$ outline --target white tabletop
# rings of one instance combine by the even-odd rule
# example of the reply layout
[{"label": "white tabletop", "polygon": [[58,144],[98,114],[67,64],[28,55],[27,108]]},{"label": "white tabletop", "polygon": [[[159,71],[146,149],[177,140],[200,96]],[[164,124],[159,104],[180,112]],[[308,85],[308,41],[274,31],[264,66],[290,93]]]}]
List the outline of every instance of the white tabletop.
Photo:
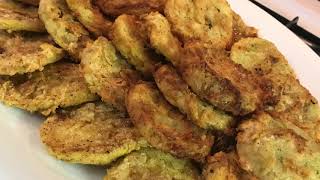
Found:
[{"label": "white tabletop", "polygon": [[299,16],[299,20],[298,25],[320,38],[320,1],[318,0],[255,0],[260,3],[279,14],[289,20],[291,20],[297,16]]}]

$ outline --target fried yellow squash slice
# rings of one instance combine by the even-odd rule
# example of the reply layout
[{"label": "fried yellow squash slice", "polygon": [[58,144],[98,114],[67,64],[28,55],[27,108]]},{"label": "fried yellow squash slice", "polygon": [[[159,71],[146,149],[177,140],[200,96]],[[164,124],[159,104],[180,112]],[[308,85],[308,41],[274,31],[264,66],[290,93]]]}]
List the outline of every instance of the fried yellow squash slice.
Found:
[{"label": "fried yellow squash slice", "polygon": [[99,8],[94,5],[92,1],[93,0],[66,0],[68,6],[80,22],[91,32],[96,36],[107,36],[111,27],[112,23],[112,22],[105,18]]},{"label": "fried yellow squash slice", "polygon": [[199,172],[198,172],[197,168],[192,165],[188,160],[178,159],[171,155],[158,150],[152,149],[144,149],[139,151],[131,153],[122,160],[116,163],[114,166],[107,170],[107,174],[103,180],[151,180],[149,179],[158,180],[200,180]]},{"label": "fried yellow squash slice", "polygon": [[143,73],[147,77],[152,77],[152,74],[155,70],[160,61],[158,56],[152,49],[148,47],[148,42],[147,44],[148,38],[147,33],[144,27],[145,27],[142,21],[138,17],[130,15],[120,15],[114,23],[113,28],[111,35],[112,42],[121,53],[128,61],[131,64],[139,71]]},{"label": "fried yellow squash slice", "polygon": [[221,131],[226,131],[230,129],[234,122],[233,116],[228,115],[222,111],[218,110],[212,106],[203,101],[195,94],[190,90],[189,86],[185,83],[181,77],[174,68],[168,65],[164,65],[157,70],[154,77],[158,87],[164,96],[167,100],[169,102],[176,107],[182,112],[188,116],[195,124],[205,129],[209,129]]},{"label": "fried yellow squash slice", "polygon": [[80,61],[80,54],[86,46],[87,44],[91,42],[88,31],[80,24],[72,14],[67,5],[65,0],[41,0],[39,6],[39,13],[40,17],[44,24],[48,32],[53,38],[55,42],[69,53],[76,61]]},{"label": "fried yellow squash slice", "polygon": [[41,125],[40,133],[42,141],[46,146],[50,154],[59,159],[75,163],[101,165],[108,164],[120,157],[130,153],[130,152],[147,146],[147,142],[143,140],[136,129],[134,128],[129,119],[124,118],[126,114],[100,103],[89,103],[70,110],[62,110],[56,114],[47,118],[47,120]]},{"label": "fried yellow squash slice", "polygon": [[45,32],[45,28],[38,15],[38,8],[30,6],[27,6],[21,3],[13,1],[14,0],[0,0],[0,29],[10,31],[26,31],[41,32]]},{"label": "fried yellow squash slice", "polygon": [[173,32],[175,33],[185,42],[197,40],[210,45],[216,48],[226,48],[228,44],[232,41],[233,31],[233,13],[227,1],[225,0],[168,0],[165,9],[165,14],[172,27]]},{"label": "fried yellow squash slice", "polygon": [[57,63],[46,66],[44,70],[40,72],[38,71],[23,75],[18,75],[10,77],[1,77],[0,82],[0,100],[8,105],[17,107],[32,112],[39,112],[45,115],[52,113],[59,107],[65,107],[77,105],[97,99],[95,95],[90,92],[80,71],[80,66],[75,64],[67,63]]},{"label": "fried yellow squash slice", "polygon": [[0,75],[10,75],[21,74],[31,72],[38,70],[43,70],[44,66],[58,61],[63,58],[65,54],[63,50],[54,46],[54,43],[50,39],[49,35],[25,34],[19,33],[11,34],[1,31],[0,34]]},{"label": "fried yellow squash slice", "polygon": [[119,16],[123,14],[136,15],[140,15],[151,12],[156,11],[163,12],[164,7],[167,0],[96,0],[97,5],[98,5],[105,14],[112,16]]},{"label": "fried yellow squash slice", "polygon": [[125,110],[125,98],[130,86],[139,80],[140,78],[138,73],[132,69],[130,65],[117,53],[115,48],[110,41],[103,37],[99,37],[95,42],[87,47],[84,51],[82,55],[81,63],[86,81],[88,84],[91,91],[101,96],[103,101],[107,103],[112,105],[121,110]]},{"label": "fried yellow squash slice", "polygon": [[191,123],[189,120],[166,101],[159,91],[154,85],[143,82],[141,82],[131,88],[128,94],[127,101],[127,110],[134,124],[140,132],[152,146],[180,157],[184,157],[202,161],[205,156],[209,154],[213,141],[213,136]]},{"label": "fried yellow squash slice", "polygon": [[309,137],[302,129],[298,128],[293,124],[287,121],[271,117],[268,113],[260,113],[251,119],[242,123],[239,128],[239,132],[237,136],[237,150],[240,160],[241,167],[246,170],[252,173],[259,179],[263,180],[276,179],[306,179],[315,180],[320,178],[320,145],[314,141],[314,139]]},{"label": "fried yellow squash slice", "polygon": [[207,163],[204,168],[203,173],[203,179],[206,180],[257,180],[257,178],[252,175],[241,168],[239,164],[237,155],[233,152],[228,153],[220,152],[214,155],[207,158]]}]

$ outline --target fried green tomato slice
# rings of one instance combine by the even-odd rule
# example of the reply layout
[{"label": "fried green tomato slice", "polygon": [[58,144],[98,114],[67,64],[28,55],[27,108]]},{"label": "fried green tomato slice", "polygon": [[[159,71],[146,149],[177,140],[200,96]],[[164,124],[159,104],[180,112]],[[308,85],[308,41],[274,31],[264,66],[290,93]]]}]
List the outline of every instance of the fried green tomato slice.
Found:
[{"label": "fried green tomato slice", "polygon": [[80,22],[91,32],[96,36],[107,36],[112,25],[112,22],[105,18],[99,8],[94,5],[92,1],[93,0],[66,0],[68,6]]},{"label": "fried green tomato slice", "polygon": [[116,110],[101,103],[89,103],[70,110],[62,110],[56,114],[47,118],[47,119],[42,125],[40,131],[41,139],[47,148],[50,154],[61,160],[68,161],[74,163],[100,165],[105,165],[110,163],[120,157],[130,153],[131,152],[147,146],[147,142],[141,138],[138,132],[133,126],[129,119],[124,118],[126,114]]},{"label": "fried green tomato slice", "polygon": [[200,180],[200,176],[198,171],[196,167],[187,160],[177,158],[167,153],[158,150],[146,148],[136,152],[131,153],[123,159],[107,170],[107,174],[103,180],[148,180],[152,179],[157,180]]},{"label": "fried green tomato slice", "polygon": [[237,138],[237,150],[240,160],[240,164],[242,168],[252,173],[259,179],[263,180],[276,179],[308,179],[312,180],[319,179],[320,175],[319,171],[320,167],[320,145],[314,141],[314,139],[309,137],[302,129],[298,128],[293,124],[283,119],[282,120],[276,119],[265,113],[260,113],[251,119],[242,123],[239,128],[239,132]]},{"label": "fried green tomato slice", "polygon": [[177,34],[181,38],[183,42],[187,42],[191,40],[198,40],[202,42],[210,45],[216,48],[226,48],[228,44],[232,41],[233,29],[233,13],[227,1],[225,0],[168,0],[166,4],[165,10],[165,14],[172,27],[173,32]]},{"label": "fried green tomato slice", "polygon": [[0,29],[10,31],[26,31],[41,32],[45,32],[45,28],[38,15],[38,10],[36,7],[28,6],[18,2],[14,2],[13,0],[0,0]]},{"label": "fried green tomato slice", "polygon": [[82,54],[81,63],[84,74],[85,79],[88,84],[91,91],[101,96],[103,101],[114,106],[119,109],[125,111],[125,99],[130,86],[136,82],[140,79],[139,74],[134,70],[131,67],[117,52],[115,48],[110,41],[103,37],[99,37],[95,42],[87,47]]},{"label": "fried green tomato slice", "polygon": [[167,0],[96,0],[97,4],[104,13],[111,16],[119,16],[123,14],[136,15],[140,15],[156,11],[163,12],[164,7]]},{"label": "fried green tomato slice", "polygon": [[4,32],[0,32],[0,75],[10,75],[21,74],[31,72],[38,70],[42,71],[45,66],[52,63],[58,61],[63,58],[65,54],[63,50],[59,48],[55,47],[53,43],[48,35],[26,34],[11,34]]},{"label": "fried green tomato slice", "polygon": [[23,2],[23,3],[31,5],[38,6],[40,1],[41,0],[15,0],[18,1]]},{"label": "fried green tomato slice", "polygon": [[143,82],[140,82],[131,88],[128,94],[127,101],[127,110],[134,124],[138,129],[139,131],[153,147],[175,155],[178,157],[184,157],[196,160],[201,161],[207,156],[213,143],[213,136],[193,124],[183,115],[178,111],[164,99],[160,92],[154,85]]},{"label": "fried green tomato slice", "polygon": [[239,165],[238,158],[235,152],[228,153],[220,152],[214,155],[207,158],[207,163],[204,168],[202,175],[204,180],[258,180],[254,176],[242,169]]},{"label": "fried green tomato slice", "polygon": [[190,90],[189,86],[185,83],[181,77],[174,68],[168,65],[164,65],[157,70],[154,76],[154,78],[160,90],[168,102],[179,109],[183,113],[187,115],[195,124],[205,129],[209,129],[221,131],[228,131],[232,126],[234,122],[233,117],[228,115],[222,111],[218,110],[212,106],[203,101],[195,94]]},{"label": "fried green tomato slice", "polygon": [[53,38],[55,42],[69,53],[76,61],[80,61],[80,54],[86,46],[87,44],[91,42],[89,35],[89,33],[80,23],[76,21],[75,17],[70,13],[72,13],[69,9],[65,1],[66,0],[41,0],[39,6],[39,13],[40,17],[44,24],[48,32]]},{"label": "fried green tomato slice", "polygon": [[44,115],[48,115],[55,112],[58,107],[67,107],[81,104],[85,102],[96,100],[96,96],[90,92],[80,71],[80,65],[68,63],[57,63],[46,66],[44,70],[40,72],[38,71],[23,75],[18,75],[10,77],[1,77],[0,82],[0,100],[8,105],[13,106],[32,112],[39,112]]},{"label": "fried green tomato slice", "polygon": [[152,49],[148,47],[148,42],[147,44],[148,39],[147,34],[142,21],[138,17],[130,15],[121,15],[115,20],[112,31],[111,36],[112,42],[121,53],[129,62],[131,64],[139,71],[143,73],[147,77],[152,77],[152,73],[154,72],[156,68],[159,63],[159,58],[156,54]]}]

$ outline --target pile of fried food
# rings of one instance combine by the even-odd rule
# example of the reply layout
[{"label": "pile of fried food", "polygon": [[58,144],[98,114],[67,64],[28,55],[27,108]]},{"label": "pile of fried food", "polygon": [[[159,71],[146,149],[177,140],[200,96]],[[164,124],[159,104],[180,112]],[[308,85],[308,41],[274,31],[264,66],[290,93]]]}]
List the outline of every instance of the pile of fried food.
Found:
[{"label": "pile of fried food", "polygon": [[257,37],[257,30],[246,25],[238,14],[232,10],[226,0],[43,0],[0,0],[0,98],[3,103],[29,111],[43,114],[47,118],[40,128],[41,139],[50,154],[61,160],[75,163],[107,166],[107,174],[104,180],[150,180],[175,180],[198,179],[216,180],[253,179],[320,179],[320,109],[317,101],[298,81],[295,74],[285,58],[271,42]]}]

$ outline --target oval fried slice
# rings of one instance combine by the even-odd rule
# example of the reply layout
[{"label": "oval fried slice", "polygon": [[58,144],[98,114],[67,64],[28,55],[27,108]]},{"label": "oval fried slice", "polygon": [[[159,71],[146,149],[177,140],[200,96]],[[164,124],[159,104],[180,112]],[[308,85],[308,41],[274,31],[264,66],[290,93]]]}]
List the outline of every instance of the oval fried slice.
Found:
[{"label": "oval fried slice", "polygon": [[65,54],[63,50],[54,46],[49,36],[45,35],[27,34],[9,34],[5,32],[0,32],[0,75],[10,75],[21,74],[31,72],[38,70],[42,71],[45,66],[52,63],[58,61],[63,58]]},{"label": "oval fried slice", "polygon": [[92,2],[92,0],[66,0],[68,6],[80,22],[91,32],[96,36],[107,36],[112,25],[112,22],[106,19],[100,11],[98,7],[95,6]]},{"label": "oval fried slice", "polygon": [[265,113],[260,113],[251,119],[241,124],[239,128],[239,132],[237,138],[237,150],[240,160],[241,167],[250,172],[258,178],[263,180],[276,179],[319,179],[320,177],[319,171],[320,167],[320,146],[311,138],[300,129],[283,119],[281,120],[272,118],[271,116]]},{"label": "oval fried slice", "polygon": [[213,142],[213,138],[210,134],[194,125],[183,115],[167,102],[156,87],[150,84],[143,82],[141,82],[131,88],[128,94],[127,101],[127,110],[135,126],[151,145],[166,152],[169,152],[179,157],[185,157],[201,161],[210,151]]},{"label": "oval fried slice", "polygon": [[16,2],[12,0],[0,0],[0,29],[1,29],[9,31],[26,31],[41,32],[45,32],[45,28],[38,15],[38,8],[30,6],[27,6],[23,4]]},{"label": "oval fried slice", "polygon": [[77,105],[90,101],[97,100],[96,96],[90,92],[80,71],[80,66],[75,64],[67,63],[57,63],[46,66],[44,70],[40,72],[39,71],[23,75],[18,75],[11,77],[1,77],[0,82],[0,100],[8,105],[13,106],[32,112],[39,112],[46,116],[52,113],[59,107],[65,107]]},{"label": "oval fried slice", "polygon": [[64,110],[52,116],[48,117],[46,121],[42,125],[40,130],[41,140],[46,146],[50,154],[59,159],[75,163],[101,165],[108,164],[120,157],[130,153],[130,152],[147,146],[147,142],[143,140],[137,130],[133,126],[129,119],[124,118],[126,113],[119,112],[112,108],[100,103],[89,103],[77,108],[69,110]]},{"label": "oval fried slice", "polygon": [[118,16],[124,14],[136,15],[140,15],[151,12],[156,11],[163,12],[164,6],[167,0],[96,0],[96,3],[105,14],[113,16]]},{"label": "oval fried slice", "polygon": [[204,168],[203,173],[203,178],[206,180],[257,180],[257,178],[252,175],[241,168],[240,168],[237,155],[233,152],[229,153],[220,152],[218,153],[217,153],[213,156],[207,158],[207,163]]},{"label": "oval fried slice", "polygon": [[15,0],[18,1],[23,2],[23,3],[32,5],[37,6],[39,5],[40,0]]},{"label": "oval fried slice", "polygon": [[80,54],[86,46],[87,44],[91,42],[88,31],[78,22],[75,19],[72,15],[66,4],[65,0],[41,0],[39,6],[39,13],[40,17],[44,24],[48,32],[53,38],[55,42],[69,53],[75,60],[79,61],[80,57]]},{"label": "oval fried slice", "polygon": [[233,27],[233,13],[227,1],[225,0],[168,0],[166,4],[165,10],[165,14],[172,27],[173,32],[177,34],[185,43],[191,40],[198,40],[204,43],[207,43],[216,48],[226,48],[232,39]]},{"label": "oval fried slice", "polygon": [[167,153],[158,150],[150,149],[144,149],[139,151],[131,153],[122,160],[116,163],[114,166],[107,170],[107,174],[103,180],[148,180],[152,179],[157,180],[199,180],[200,178],[198,170],[191,164],[188,160],[178,159]]},{"label": "oval fried slice", "polygon": [[121,57],[120,57],[115,48],[110,41],[103,37],[99,37],[93,44],[88,46],[84,51],[82,55],[81,63],[86,81],[88,84],[91,91],[101,96],[103,101],[116,107],[121,110],[125,110],[125,98],[130,86],[134,83],[140,79],[138,73],[132,69],[130,65]]},{"label": "oval fried slice", "polygon": [[166,99],[173,105],[178,108],[181,112],[185,114],[197,125],[203,128],[207,129],[211,129],[221,131],[228,131],[234,123],[234,118],[217,109],[203,101],[195,94],[191,91],[189,87],[183,80],[173,67],[168,65],[164,65],[157,70],[154,76],[156,82],[160,90]]},{"label": "oval fried slice", "polygon": [[148,40],[146,29],[145,31],[143,21],[140,21],[138,17],[130,15],[120,15],[115,21],[112,30],[111,34],[111,38],[113,43],[120,52],[128,61],[131,64],[139,71],[143,73],[147,77],[152,77],[152,73],[154,72],[156,68],[159,63],[160,59],[152,49],[148,47],[147,39]]}]

